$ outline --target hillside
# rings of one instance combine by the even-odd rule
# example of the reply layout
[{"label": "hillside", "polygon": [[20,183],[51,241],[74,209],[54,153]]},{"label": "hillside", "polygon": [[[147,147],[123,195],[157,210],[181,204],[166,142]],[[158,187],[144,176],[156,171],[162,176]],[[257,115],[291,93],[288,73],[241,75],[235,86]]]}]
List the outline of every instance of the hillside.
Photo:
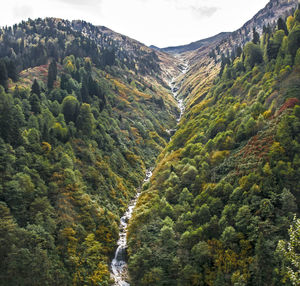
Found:
[{"label": "hillside", "polygon": [[[240,29],[232,33],[225,33],[187,45],[164,49],[152,48],[103,26],[96,26],[81,20],[70,21],[56,18],[29,19],[13,26],[0,29],[0,286],[88,285],[103,286],[118,285],[145,286],[256,285],[261,286],[298,285],[299,280],[300,182],[300,10],[296,8],[297,0],[272,0]],[[124,268],[115,282],[114,269]]]},{"label": "hillside", "polygon": [[[287,25],[281,23],[273,30],[267,30],[256,43],[248,42],[239,56],[229,59],[222,69],[211,66],[217,72],[207,81],[207,70],[205,65],[194,74],[195,67],[189,70],[186,78],[182,78],[184,84],[195,77],[195,84],[198,76],[205,83],[186,95],[184,85],[180,95],[188,98],[186,110],[175,134],[157,160],[157,164],[150,182],[145,185],[129,228],[129,268],[132,285],[299,285],[299,268],[296,256],[299,252],[299,219],[293,238],[287,234],[295,214],[299,216],[299,162],[300,90],[300,11],[298,10],[287,19]],[[294,248],[284,257],[279,241],[293,239]]]},{"label": "hillside", "polygon": [[186,45],[170,47],[162,48],[161,49],[153,46],[150,46],[150,48],[153,48],[159,51],[162,51],[168,53],[174,54],[178,54],[187,52],[191,51],[196,50],[204,46],[209,46],[214,44],[215,43],[220,42],[220,40],[224,39],[229,33],[224,32],[215,36],[205,39],[190,43],[191,44]]},{"label": "hillside", "polygon": [[184,98],[186,106],[192,106],[202,101],[214,79],[231,59],[240,56],[243,46],[253,38],[253,32],[258,33],[258,38],[263,32],[275,30],[278,23],[278,18],[286,19],[297,6],[298,0],[283,0],[279,1],[275,0],[271,0],[268,4],[238,30],[227,34],[227,36],[219,41],[214,41],[195,50],[180,53],[177,57],[189,63],[190,68],[188,73],[182,80],[181,88],[179,92],[182,98]]},{"label": "hillside", "polygon": [[166,130],[174,128],[178,114],[176,102],[166,87],[164,76],[160,66],[164,64],[163,60],[172,62],[169,73],[176,73],[176,59],[172,59],[167,55],[156,53],[136,41],[121,36],[107,29],[96,27],[81,21],[70,22],[59,19],[48,18],[27,21],[0,31],[0,69],[0,148],[1,152],[0,223],[1,242],[0,285],[111,285],[109,265],[114,252],[119,232],[118,226],[120,217],[143,180],[146,169],[154,165],[155,159],[166,145],[170,137]]},{"label": "hillside", "polygon": [[217,53],[218,55],[228,49],[230,53],[236,46],[242,46],[246,43],[252,39],[252,31],[254,27],[258,33],[262,34],[264,27],[272,27],[276,24],[279,17],[285,18],[289,15],[294,11],[298,4],[298,0],[271,0],[266,6],[255,14],[253,18],[246,22],[242,27],[237,30],[233,32],[223,32],[211,37],[204,39],[185,45],[170,47],[161,48],[161,49],[154,46],[149,47],[157,50],[162,51],[173,54],[181,54],[188,53],[194,50],[198,57],[203,57],[202,53],[199,54],[199,51],[205,48],[217,48]]}]

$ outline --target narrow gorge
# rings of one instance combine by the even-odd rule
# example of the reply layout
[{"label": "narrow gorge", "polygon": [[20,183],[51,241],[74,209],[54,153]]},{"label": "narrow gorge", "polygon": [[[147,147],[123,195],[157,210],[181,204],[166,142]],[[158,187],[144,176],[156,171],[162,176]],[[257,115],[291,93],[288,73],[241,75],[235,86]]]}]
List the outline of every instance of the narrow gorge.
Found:
[{"label": "narrow gorge", "polygon": [[[111,263],[111,277],[115,282],[114,286],[130,286],[129,282],[128,271],[127,258],[128,260],[126,249],[127,251],[127,228],[136,206],[138,200],[141,194],[142,190],[142,186],[137,189],[137,193],[134,199],[130,203],[126,211],[120,220],[119,231],[119,238],[117,244],[117,248],[113,259]],[[181,85],[184,80],[185,79],[181,77],[188,72],[190,66],[186,63],[179,65],[179,74],[176,78],[172,78],[169,82],[170,90],[172,94],[178,105],[179,115],[177,119],[177,124],[179,123],[183,115],[185,107],[184,106],[184,100],[180,98],[179,92]],[[146,171],[145,178],[143,184],[149,182],[152,176],[152,172],[154,168],[151,168]],[[172,134],[176,133],[176,129],[171,129],[166,131],[170,134],[170,141]],[[180,77],[180,82],[177,81]]]}]

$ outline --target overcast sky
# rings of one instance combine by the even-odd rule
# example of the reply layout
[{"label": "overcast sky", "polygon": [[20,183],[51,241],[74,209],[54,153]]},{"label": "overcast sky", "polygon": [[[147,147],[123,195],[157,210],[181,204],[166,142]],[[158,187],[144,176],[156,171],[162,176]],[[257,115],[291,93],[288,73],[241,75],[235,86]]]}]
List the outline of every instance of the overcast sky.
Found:
[{"label": "overcast sky", "polygon": [[185,44],[211,36],[223,31],[233,31],[239,28],[257,12],[267,4],[270,0],[5,0],[0,11],[0,26],[11,25],[30,18],[34,19],[40,17],[55,17],[67,19],[82,19],[97,25],[103,25],[117,32],[127,35],[148,45],[153,44],[160,47]]}]

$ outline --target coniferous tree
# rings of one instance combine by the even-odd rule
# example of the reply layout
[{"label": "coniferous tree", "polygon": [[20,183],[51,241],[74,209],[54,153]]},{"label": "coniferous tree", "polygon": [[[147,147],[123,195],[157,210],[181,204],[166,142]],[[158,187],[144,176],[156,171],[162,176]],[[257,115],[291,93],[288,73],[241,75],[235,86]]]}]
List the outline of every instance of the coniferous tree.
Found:
[{"label": "coniferous tree", "polygon": [[31,111],[35,113],[36,113],[36,114],[41,112],[41,108],[40,104],[39,99],[36,93],[32,93],[32,94],[29,99],[31,107]]},{"label": "coniferous tree", "polygon": [[1,85],[6,89],[7,89],[7,85],[8,75],[6,66],[3,60],[0,60],[0,85]]},{"label": "coniferous tree", "polygon": [[254,44],[258,44],[259,42],[259,35],[256,30],[257,29],[253,28],[253,39],[252,41]]},{"label": "coniferous tree", "polygon": [[286,35],[288,35],[288,31],[287,26],[285,22],[282,18],[279,18],[277,24],[278,30],[282,30],[284,31]]},{"label": "coniferous tree", "polygon": [[7,71],[8,77],[12,79],[14,82],[18,80],[18,76],[16,68],[15,61],[13,60],[11,60],[7,58],[5,59],[5,63]]},{"label": "coniferous tree", "polygon": [[82,81],[80,92],[81,94],[82,101],[88,103],[89,101],[89,93],[88,84],[88,80],[85,76]]},{"label": "coniferous tree", "polygon": [[38,83],[36,79],[35,78],[31,89],[31,94],[35,94],[39,96],[40,98],[40,93],[41,93],[39,84]]},{"label": "coniferous tree", "polygon": [[237,46],[236,51],[236,56],[239,57],[241,56],[243,51],[241,47],[242,46]]},{"label": "coniferous tree", "polygon": [[68,77],[67,76],[65,73],[62,73],[61,76],[60,88],[63,90],[66,90],[67,88]]},{"label": "coniferous tree", "polygon": [[56,61],[54,60],[52,60],[49,66],[48,71],[48,81],[47,83],[48,89],[52,89],[53,87],[53,85],[57,77],[57,68]]}]

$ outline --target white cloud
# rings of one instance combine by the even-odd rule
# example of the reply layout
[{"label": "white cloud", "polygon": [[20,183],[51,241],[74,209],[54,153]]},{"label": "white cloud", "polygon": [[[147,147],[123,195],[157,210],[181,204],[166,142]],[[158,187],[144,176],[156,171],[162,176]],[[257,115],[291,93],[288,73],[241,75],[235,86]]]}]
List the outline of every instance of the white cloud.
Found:
[{"label": "white cloud", "polygon": [[54,0],[52,1],[68,4],[73,5],[86,6],[93,5],[97,5],[101,4],[102,0]]},{"label": "white cloud", "polygon": [[214,35],[223,31],[232,31],[239,28],[259,10],[265,6],[268,0],[157,0],[43,0],[10,0],[5,3],[5,9],[0,9],[0,26],[11,25],[27,18],[50,17],[55,17],[69,19],[82,19],[97,25],[102,25],[136,39],[149,45],[152,44],[162,47],[167,46],[185,44]]},{"label": "white cloud", "polygon": [[205,6],[201,7],[197,7],[191,6],[190,9],[196,16],[204,17],[208,17],[208,18],[212,16],[217,12],[218,8],[216,7],[207,7]]},{"label": "white cloud", "polygon": [[13,9],[13,14],[15,18],[21,18],[25,15],[31,15],[33,12],[33,8],[27,5],[23,5],[21,6],[15,6]]}]

